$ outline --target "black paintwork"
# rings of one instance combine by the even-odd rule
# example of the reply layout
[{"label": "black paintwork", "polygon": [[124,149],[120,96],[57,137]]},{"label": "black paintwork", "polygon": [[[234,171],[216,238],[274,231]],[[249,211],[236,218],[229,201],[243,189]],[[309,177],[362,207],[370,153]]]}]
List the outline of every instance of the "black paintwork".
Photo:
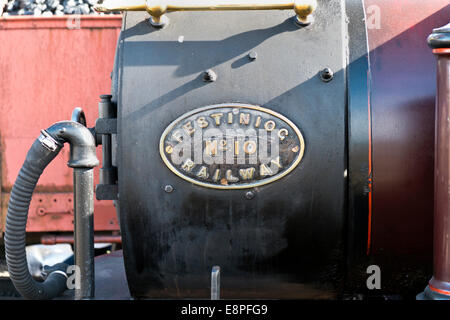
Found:
[{"label": "black paintwork", "polygon": [[369,194],[371,190],[370,186],[372,178],[370,152],[371,147],[370,142],[371,129],[370,124],[371,115],[370,104],[370,81],[368,45],[364,9],[359,1],[347,1],[347,15],[349,19],[348,29],[349,35],[349,47],[348,81],[347,85],[348,95],[348,114],[347,118],[348,132],[348,222],[347,226],[348,248],[348,260],[350,269],[354,267],[360,260],[365,258],[368,247],[369,209]]},{"label": "black paintwork", "polygon": [[[294,23],[291,12],[182,12],[169,14],[172,24],[161,30],[154,29],[145,21],[148,15],[144,13],[129,13],[124,16],[124,27],[119,41],[113,85],[114,100],[118,107],[118,159],[120,219],[128,283],[132,296],[157,298],[174,297],[209,297],[210,273],[214,265],[221,266],[222,298],[256,297],[287,298],[320,296],[322,292],[332,292],[339,285],[347,242],[346,181],[343,174],[347,167],[347,44],[347,25],[343,17],[344,1],[335,1],[318,8],[313,25],[301,29]],[[292,173],[276,182],[254,189],[255,197],[249,201],[245,197],[245,191],[215,190],[193,185],[173,174],[162,162],[158,148],[161,134],[173,120],[198,107],[230,102],[238,102],[260,105],[284,115],[298,126],[305,137],[306,149],[302,162]],[[206,69],[213,69],[219,78],[213,83],[205,83],[201,77]],[[334,73],[333,81],[326,83],[320,80],[319,73],[328,66]],[[257,52],[259,59],[252,61],[247,57],[250,51]],[[166,185],[173,185],[174,191],[170,193],[163,191]],[[351,128],[355,134],[364,130]],[[362,174],[350,172],[355,178]],[[185,41],[177,41],[181,35]]]}]

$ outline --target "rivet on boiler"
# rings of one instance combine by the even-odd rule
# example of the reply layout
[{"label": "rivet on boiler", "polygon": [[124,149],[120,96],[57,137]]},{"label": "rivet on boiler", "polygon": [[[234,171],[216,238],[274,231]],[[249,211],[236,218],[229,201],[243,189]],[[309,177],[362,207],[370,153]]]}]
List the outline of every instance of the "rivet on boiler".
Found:
[{"label": "rivet on boiler", "polygon": [[253,199],[255,195],[254,192],[250,191],[246,192],[245,195],[246,199],[250,200]]}]

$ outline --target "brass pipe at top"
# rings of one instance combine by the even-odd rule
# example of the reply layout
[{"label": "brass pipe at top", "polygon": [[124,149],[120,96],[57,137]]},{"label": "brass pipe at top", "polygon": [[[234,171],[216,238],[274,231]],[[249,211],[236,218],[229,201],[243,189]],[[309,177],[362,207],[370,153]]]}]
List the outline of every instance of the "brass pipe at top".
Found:
[{"label": "brass pipe at top", "polygon": [[220,0],[104,0],[93,7],[97,12],[130,11],[147,11],[151,16],[153,20],[156,24],[161,23],[161,19],[167,12],[180,11],[220,11],[243,10],[294,10],[297,16],[298,21],[302,23],[308,23],[308,17],[315,11],[317,4],[317,0],[297,0],[293,1],[271,0],[236,0],[232,1]]}]

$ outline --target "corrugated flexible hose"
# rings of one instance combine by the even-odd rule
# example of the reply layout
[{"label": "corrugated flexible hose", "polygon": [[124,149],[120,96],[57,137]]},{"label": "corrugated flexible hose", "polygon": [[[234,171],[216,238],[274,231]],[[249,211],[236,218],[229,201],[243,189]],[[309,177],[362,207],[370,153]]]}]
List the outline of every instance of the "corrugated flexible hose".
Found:
[{"label": "corrugated flexible hose", "polygon": [[26,254],[26,227],[29,207],[33,192],[41,174],[50,162],[57,156],[63,145],[58,143],[55,150],[45,147],[38,138],[33,144],[28,153],[11,192],[7,215],[5,233],[5,241],[6,257],[9,274],[16,288],[23,297],[27,299],[51,299],[61,294],[66,288],[67,275],[66,272],[67,265],[61,264],[54,266],[44,282],[38,282],[33,279],[28,269]]}]

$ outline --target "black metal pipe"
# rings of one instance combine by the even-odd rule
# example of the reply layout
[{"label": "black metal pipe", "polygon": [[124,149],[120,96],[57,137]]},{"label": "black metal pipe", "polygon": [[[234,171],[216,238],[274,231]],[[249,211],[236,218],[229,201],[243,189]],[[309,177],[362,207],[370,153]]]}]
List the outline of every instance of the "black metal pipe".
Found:
[{"label": "black metal pipe", "polygon": [[75,288],[75,299],[77,300],[93,298],[95,294],[94,263],[94,225],[93,214],[94,208],[93,201],[94,195],[93,190],[93,167],[97,166],[99,162],[96,156],[96,148],[95,139],[90,130],[83,125],[77,122],[65,122],[55,124],[49,132],[70,143],[71,149],[71,155],[68,165],[74,169],[74,234],[75,264],[79,269],[80,287]]},{"label": "black metal pipe", "polygon": [[94,215],[93,172],[93,168],[74,168],[74,176],[74,237],[75,265],[79,267],[80,275],[80,287],[75,289],[75,300],[89,299],[94,297],[95,290],[94,267]]}]

